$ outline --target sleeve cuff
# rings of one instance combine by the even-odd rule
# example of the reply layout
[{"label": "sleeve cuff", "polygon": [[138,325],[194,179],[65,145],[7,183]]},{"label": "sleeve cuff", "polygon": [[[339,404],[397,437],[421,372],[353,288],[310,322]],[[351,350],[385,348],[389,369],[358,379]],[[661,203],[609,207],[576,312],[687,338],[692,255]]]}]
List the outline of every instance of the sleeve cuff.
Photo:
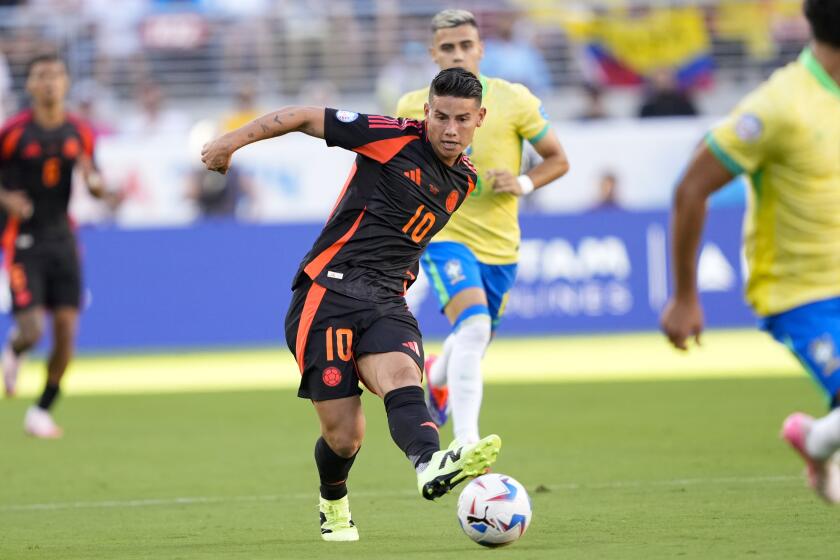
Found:
[{"label": "sleeve cuff", "polygon": [[705,137],[705,143],[714,156],[726,167],[729,172],[736,176],[746,173],[746,170],[729,155],[717,142],[711,133],[708,133]]},{"label": "sleeve cuff", "polygon": [[550,123],[546,123],[542,130],[532,137],[527,140],[532,144],[532,145],[538,143],[548,132],[550,128]]}]

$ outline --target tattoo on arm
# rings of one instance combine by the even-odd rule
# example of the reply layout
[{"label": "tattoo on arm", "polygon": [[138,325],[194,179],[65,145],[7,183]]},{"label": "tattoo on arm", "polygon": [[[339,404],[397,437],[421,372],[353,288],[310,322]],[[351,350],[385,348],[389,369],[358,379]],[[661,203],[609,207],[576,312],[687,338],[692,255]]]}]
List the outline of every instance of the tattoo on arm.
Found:
[{"label": "tattoo on arm", "polygon": [[275,114],[273,121],[282,126],[283,123],[282,122],[279,117],[279,114]]},{"label": "tattoo on arm", "polygon": [[253,139],[255,135],[253,134],[255,133],[248,133],[248,137],[249,139]]},{"label": "tattoo on arm", "polygon": [[261,122],[260,124],[262,132],[265,133],[269,132],[269,130],[270,130],[268,126]]}]

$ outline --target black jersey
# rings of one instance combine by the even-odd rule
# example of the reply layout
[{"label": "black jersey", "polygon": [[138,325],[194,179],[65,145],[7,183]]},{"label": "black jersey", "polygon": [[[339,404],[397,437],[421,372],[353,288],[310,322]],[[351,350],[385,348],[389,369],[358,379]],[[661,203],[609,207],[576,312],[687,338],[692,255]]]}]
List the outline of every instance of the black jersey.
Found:
[{"label": "black jersey", "polygon": [[432,237],[445,226],[450,216],[470,194],[476,183],[476,171],[466,156],[462,155],[451,168],[437,157],[426,135],[424,122],[326,109],[324,131],[326,144],[352,150],[358,154],[343,190],[323,230],[301,265],[294,282],[295,287],[306,276],[328,289],[361,300],[384,302],[403,294],[416,278],[419,258]]},{"label": "black jersey", "polygon": [[72,234],[68,214],[73,169],[78,159],[83,155],[94,158],[94,141],[91,129],[80,120],[69,115],[64,124],[53,129],[44,129],[34,122],[32,111],[25,111],[8,120],[0,131],[0,184],[5,190],[20,191],[26,194],[33,206],[33,215],[19,224],[18,235],[28,234],[35,240],[61,238]]}]

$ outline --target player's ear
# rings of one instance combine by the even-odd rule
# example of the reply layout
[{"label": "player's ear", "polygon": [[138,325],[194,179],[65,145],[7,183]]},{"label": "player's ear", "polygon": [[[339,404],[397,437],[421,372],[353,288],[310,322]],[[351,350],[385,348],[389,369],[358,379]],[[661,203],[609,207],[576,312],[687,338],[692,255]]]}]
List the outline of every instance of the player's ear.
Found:
[{"label": "player's ear", "polygon": [[425,103],[424,104],[424,116],[427,121],[429,119],[430,111],[430,106],[428,102],[427,102]]},{"label": "player's ear", "polygon": [[478,118],[476,126],[479,127],[483,124],[483,121],[486,115],[486,108],[481,106],[478,112]]}]

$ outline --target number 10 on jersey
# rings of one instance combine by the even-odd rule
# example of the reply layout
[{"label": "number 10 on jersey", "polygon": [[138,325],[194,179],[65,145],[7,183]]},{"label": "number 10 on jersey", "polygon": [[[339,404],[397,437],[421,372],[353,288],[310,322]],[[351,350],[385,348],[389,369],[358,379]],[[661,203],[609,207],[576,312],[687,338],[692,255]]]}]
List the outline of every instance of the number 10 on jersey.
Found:
[{"label": "number 10 on jersey", "polygon": [[429,232],[433,226],[436,220],[435,215],[430,211],[426,211],[425,205],[420,205],[414,214],[401,230],[405,233],[410,233],[412,240],[419,244]]}]

